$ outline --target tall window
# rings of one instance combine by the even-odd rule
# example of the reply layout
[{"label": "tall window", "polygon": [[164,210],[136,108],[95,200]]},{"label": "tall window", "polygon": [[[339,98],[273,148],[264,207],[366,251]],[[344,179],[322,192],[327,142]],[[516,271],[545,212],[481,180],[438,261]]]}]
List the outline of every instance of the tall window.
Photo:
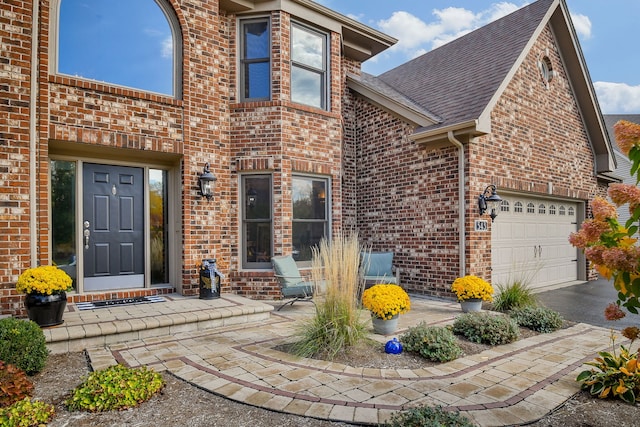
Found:
[{"label": "tall window", "polygon": [[296,261],[311,261],[311,248],[318,245],[321,239],[328,235],[328,219],[327,196],[328,180],[326,179],[296,176],[292,181],[293,193],[292,197],[293,205],[293,233],[292,237],[293,247],[293,255]]},{"label": "tall window", "polygon": [[270,260],[272,255],[272,187],[270,175],[244,175],[242,179],[243,228],[242,232],[243,244],[243,268],[271,268]]},{"label": "tall window", "polygon": [[149,185],[150,219],[149,223],[150,231],[150,251],[151,273],[151,284],[158,284],[169,283],[168,272],[168,195],[167,174],[167,170],[149,169]]},{"label": "tall window", "polygon": [[327,35],[294,23],[291,29],[291,101],[320,108],[327,109],[328,58],[327,53]]},{"label": "tall window", "polygon": [[76,205],[76,162],[52,160],[50,164],[51,176],[51,209],[52,227],[51,231],[52,241],[52,261],[72,278],[74,290],[76,288],[77,271],[76,221],[75,213]]},{"label": "tall window", "polygon": [[240,61],[241,70],[240,75],[241,100],[266,100],[270,99],[270,35],[269,22],[268,18],[240,20],[241,41],[240,44],[241,48]]},{"label": "tall window", "polygon": [[58,28],[58,73],[120,85],[178,97],[177,82],[181,73],[179,69],[179,51],[181,44],[180,30],[172,10],[163,0],[112,0],[106,1],[60,0]]}]

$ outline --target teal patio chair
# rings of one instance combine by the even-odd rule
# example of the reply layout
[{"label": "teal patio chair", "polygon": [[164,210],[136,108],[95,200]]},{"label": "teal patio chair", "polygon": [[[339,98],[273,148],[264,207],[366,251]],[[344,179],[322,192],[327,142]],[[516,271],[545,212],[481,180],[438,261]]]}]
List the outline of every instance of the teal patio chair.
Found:
[{"label": "teal patio chair", "polygon": [[280,306],[277,310],[278,311],[287,305],[292,305],[297,301],[308,301],[313,303],[314,289],[315,287],[313,282],[304,279],[301,275],[295,261],[291,255],[285,256],[275,256],[271,258],[272,263],[275,275],[279,282],[283,298],[292,300]]},{"label": "teal patio chair", "polygon": [[362,265],[363,276],[365,284],[365,289],[375,284],[388,283],[400,285],[400,270],[393,265],[394,252],[364,252],[361,259]]}]

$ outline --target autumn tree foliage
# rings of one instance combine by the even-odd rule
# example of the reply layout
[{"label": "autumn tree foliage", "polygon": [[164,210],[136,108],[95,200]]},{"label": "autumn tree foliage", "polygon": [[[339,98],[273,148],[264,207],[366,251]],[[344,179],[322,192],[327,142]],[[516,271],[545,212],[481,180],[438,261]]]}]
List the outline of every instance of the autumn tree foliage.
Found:
[{"label": "autumn tree foliage", "polygon": [[[622,152],[628,156],[632,163],[630,174],[636,178],[636,185],[620,183],[610,184],[608,194],[613,204],[600,197],[596,197],[591,204],[592,218],[585,220],[578,232],[570,234],[569,240],[572,245],[585,251],[585,255],[602,276],[613,280],[614,287],[618,292],[617,304],[625,307],[629,312],[637,314],[640,307],[640,246],[638,242],[638,227],[640,216],[640,153],[640,125],[626,121],[619,121],[614,126],[615,138]],[[628,205],[631,218],[624,224],[619,223],[616,207]]]}]

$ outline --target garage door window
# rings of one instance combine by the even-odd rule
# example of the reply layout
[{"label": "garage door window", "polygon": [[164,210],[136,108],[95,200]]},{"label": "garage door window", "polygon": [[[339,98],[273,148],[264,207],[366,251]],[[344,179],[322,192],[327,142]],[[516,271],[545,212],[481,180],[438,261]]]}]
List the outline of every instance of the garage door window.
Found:
[{"label": "garage door window", "polygon": [[503,212],[509,212],[510,210],[510,205],[508,201],[507,200],[503,200],[501,203],[500,207],[500,211]]},{"label": "garage door window", "polygon": [[546,214],[546,205],[544,204],[540,204],[538,207],[538,213],[543,215]]},{"label": "garage door window", "polygon": [[556,215],[556,206],[554,205],[550,205],[549,208],[549,215]]},{"label": "garage door window", "polygon": [[569,216],[573,216],[575,215],[575,211],[573,207],[569,207],[568,210],[568,214]]},{"label": "garage door window", "polygon": [[535,205],[532,203],[528,203],[527,206],[527,213],[530,214],[535,214]]},{"label": "garage door window", "polygon": [[523,205],[520,201],[514,203],[514,213],[522,213],[523,211]]},{"label": "garage door window", "polygon": [[562,204],[559,208],[559,215],[561,216],[565,216],[566,214],[566,209]]}]

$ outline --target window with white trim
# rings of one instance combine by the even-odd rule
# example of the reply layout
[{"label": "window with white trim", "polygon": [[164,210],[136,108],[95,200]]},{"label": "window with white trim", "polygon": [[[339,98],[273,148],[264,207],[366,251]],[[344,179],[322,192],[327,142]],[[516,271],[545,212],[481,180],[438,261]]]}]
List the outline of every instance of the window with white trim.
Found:
[{"label": "window with white trim", "polygon": [[539,204],[538,209],[538,214],[546,214],[546,205],[544,204]]},{"label": "window with white trim", "polygon": [[244,19],[239,21],[240,31],[240,71],[239,75],[240,81],[240,96],[242,101],[270,100],[271,94],[271,69],[270,54],[271,50],[270,43],[270,23],[269,18],[264,18]]},{"label": "window with white trim", "polygon": [[503,212],[509,212],[510,210],[510,205],[509,201],[505,200],[501,200],[503,201],[500,204],[500,211]]},{"label": "window with white trim", "polygon": [[294,176],[292,180],[292,191],[293,215],[292,232],[293,254],[295,261],[311,261],[313,247],[317,247],[323,237],[328,236],[329,225],[328,204],[328,188],[329,180],[324,178],[301,176]]},{"label": "window with white trim", "polygon": [[530,214],[535,214],[535,205],[533,203],[529,202],[527,205],[527,213]]},{"label": "window with white trim", "polygon": [[297,23],[292,23],[291,28],[291,101],[327,110],[328,86],[328,35]]}]

